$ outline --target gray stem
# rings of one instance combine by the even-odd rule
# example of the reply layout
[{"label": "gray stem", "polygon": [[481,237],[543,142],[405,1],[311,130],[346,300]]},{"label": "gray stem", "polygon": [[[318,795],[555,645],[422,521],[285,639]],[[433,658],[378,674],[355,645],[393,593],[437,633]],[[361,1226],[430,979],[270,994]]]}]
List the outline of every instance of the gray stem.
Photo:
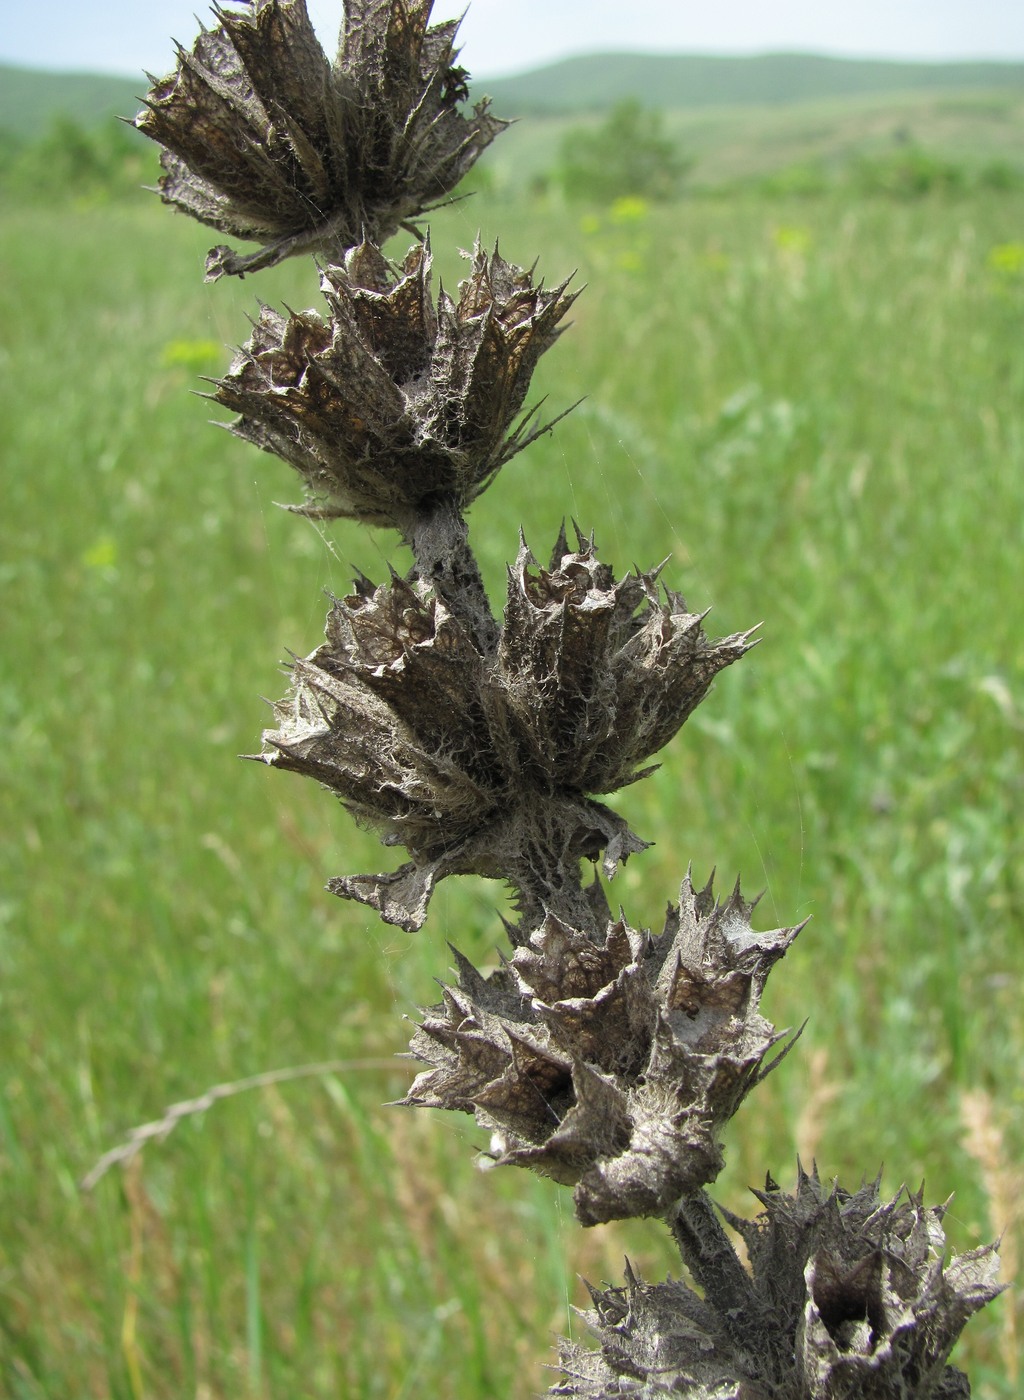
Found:
[{"label": "gray stem", "polygon": [[[683,1198],[669,1224],[685,1265],[703,1292],[705,1301],[715,1314],[732,1350],[738,1354],[765,1344],[770,1333],[770,1326],[749,1274],[740,1261],[707,1193],[702,1191]],[[763,1362],[753,1372],[766,1370]]]},{"label": "gray stem", "polygon": [[425,512],[417,515],[405,535],[414,555],[417,575],[436,590],[467,629],[483,656],[493,654],[498,642],[499,628],[490,608],[477,561],[468,544],[468,528],[454,497],[446,496],[439,499]]}]

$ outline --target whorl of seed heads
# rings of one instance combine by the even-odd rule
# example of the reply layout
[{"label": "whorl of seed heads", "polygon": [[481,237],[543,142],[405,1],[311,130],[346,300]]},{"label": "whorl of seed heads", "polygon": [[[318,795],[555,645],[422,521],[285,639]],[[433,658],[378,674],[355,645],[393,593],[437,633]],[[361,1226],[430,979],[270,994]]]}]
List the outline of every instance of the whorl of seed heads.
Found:
[{"label": "whorl of seed heads", "polygon": [[338,56],[332,65],[322,50],[302,0],[239,0],[238,9],[214,6],[215,28],[203,29],[190,52],[179,46],[177,67],[169,77],[155,80],[134,125],[164,147],[160,191],[165,201],[225,234],[264,245],[247,257],[220,245],[207,258],[207,279],[258,270],[302,251],[337,254],[366,236],[379,244],[449,194],[505,124],[489,115],[484,101],[466,117],[457,108],[466,93],[466,71],[456,65],[456,20],[428,27],[433,0],[346,0]]},{"label": "whorl of seed heads", "polygon": [[491,1136],[497,1162],[523,1166],[573,1187],[577,1215],[583,1224],[662,1213],[718,1176],[723,1164],[719,1135],[746,1095],[780,1060],[764,1061],[781,1037],[757,1009],[768,973],[794,940],[797,928],[755,934],[749,922],[752,909],[737,889],[724,904],[714,901],[711,884],[696,892],[688,875],[658,937],[609,920],[599,941],[549,916],[515,951],[510,961],[486,979],[459,956],[459,985],[444,988],[444,1002],[428,1010],[410,1045],[414,1056],[432,1066],[412,1084],[406,1103],[472,1112]]},{"label": "whorl of seed heads", "polygon": [[589,1400],[679,1396],[705,1400],[965,1400],[971,1393],[966,1376],[946,1362],[967,1319],[1000,1292],[994,1246],[945,1259],[944,1207],[925,1208],[920,1194],[903,1195],[883,1204],[876,1181],[851,1194],[834,1185],[827,1193],[816,1176],[801,1171],[795,1195],[786,1195],[772,1181],[758,1197],[766,1211],[752,1221],[725,1217],[743,1236],[750,1261],[746,1302],[724,1313],[716,1310],[706,1288],[702,1297],[680,1280],[647,1286],[629,1270],[625,1287],[591,1292],[595,1309],[585,1316],[601,1341],[598,1353],[568,1342],[562,1345],[564,1380],[550,1394]]},{"label": "whorl of seed heads", "polygon": [[336,793],[355,818],[383,831],[385,844],[405,846],[412,861],[391,874],[335,880],[335,893],[371,904],[388,922],[419,928],[436,881],[450,874],[470,872],[506,880],[517,890],[523,915],[540,921],[546,910],[594,924],[579,883],[579,860],[604,858],[605,874],[643,845],[622,819],[592,798],[642,776],[638,766],[667,741],[706,694],[715,674],[750,647],[749,633],[711,642],[677,593],[659,597],[654,575],[632,575],[618,583],[582,535],[571,552],[562,533],[547,570],[538,570],[524,544],[509,577],[508,605],[496,652],[481,651],[466,627],[425,583],[398,579],[376,590],[364,580],[330,610],[324,645],[293,665],[291,693],[275,707],[276,728],[266,732],[264,762],[312,776]]},{"label": "whorl of seed heads", "polygon": [[311,504],[294,508],[319,517],[346,516],[411,532],[417,514],[432,500],[450,495],[462,509],[478,496],[509,459],[552,425],[526,432],[531,413],[515,427],[537,360],[559,337],[558,325],[575,299],[564,283],[550,290],[533,284],[531,274],[476,246],[470,276],[460,284],[457,302],[442,291],[436,307],[430,293],[430,244],[414,246],[399,269],[392,266],[375,245],[365,242],[347,253],[343,266],[328,266],[320,278],[330,315],[326,322],[313,310],[285,317],[263,306],[252,335],[213,394],[217,401],[242,415],[231,426],[233,433],[287,460],[302,476]]}]

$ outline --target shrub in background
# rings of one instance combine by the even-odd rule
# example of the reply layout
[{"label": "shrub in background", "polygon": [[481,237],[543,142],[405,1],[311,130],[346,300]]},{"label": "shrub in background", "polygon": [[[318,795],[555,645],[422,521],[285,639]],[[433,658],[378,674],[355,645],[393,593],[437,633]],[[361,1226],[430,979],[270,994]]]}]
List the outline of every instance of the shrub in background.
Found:
[{"label": "shrub in background", "polygon": [[606,204],[625,196],[635,196],[653,200],[670,200],[679,194],[693,162],[664,131],[664,119],[659,111],[644,108],[639,102],[631,99],[617,104],[603,121],[594,127],[580,126],[570,129],[562,139],[556,174],[557,182],[570,199]]},{"label": "shrub in background", "polygon": [[1008,161],[992,161],[979,165],[955,161],[919,146],[894,152],[859,156],[844,164],[830,167],[822,161],[804,160],[787,165],[762,176],[740,180],[734,185],[703,188],[702,193],[734,193],[746,186],[769,198],[812,197],[827,195],[909,201],[936,198],[955,198],[976,192],[1007,193],[1024,187],[1024,171]]},{"label": "shrub in background", "polygon": [[49,202],[74,198],[109,198],[136,195],[139,182],[148,176],[152,156],[135,133],[113,120],[89,127],[66,115],[58,113],[39,137],[27,142],[12,133],[0,133],[0,191],[20,200],[44,200]]},{"label": "shrub in background", "polygon": [[965,167],[918,146],[909,146],[883,155],[863,156],[854,163],[851,172],[852,186],[861,193],[890,195],[902,198],[914,198],[936,194],[957,194],[966,189],[969,183],[969,176]]}]

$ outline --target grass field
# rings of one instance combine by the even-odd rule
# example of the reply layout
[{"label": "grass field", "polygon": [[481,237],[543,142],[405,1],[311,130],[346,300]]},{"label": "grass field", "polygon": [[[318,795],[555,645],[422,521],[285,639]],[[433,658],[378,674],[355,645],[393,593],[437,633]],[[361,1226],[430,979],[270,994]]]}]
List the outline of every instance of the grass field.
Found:
[{"label": "grass field", "polygon": [[[408,563],[392,537],[338,525],[326,533],[273,507],[299,495],[287,468],[215,431],[191,386],[222,367],[256,299],[313,305],[311,268],[289,265],[255,285],[202,287],[206,234],[152,205],[10,213],[0,219],[0,440],[3,464],[3,842],[0,857],[0,1392],[14,1400],[118,1400],[525,1399],[549,1385],[553,1336],[580,1325],[567,1311],[586,1298],[577,1276],[618,1281],[624,1252],[651,1278],[675,1267],[656,1223],[580,1231],[566,1195],[520,1172],[479,1173],[474,1125],[383,1106],[409,1084],[402,1017],[434,998],[453,942],[481,961],[502,946],[501,891],[480,881],[442,886],[422,934],[404,935],[322,892],[329,875],[386,868],[391,857],[316,788],[235,758],[256,748],[284,654],[318,644],[329,589],[343,591],[354,566],[378,579]],[[764,619],[764,644],[725,675],[650,778],[617,803],[655,849],[631,861],[609,892],[636,925],[658,922],[686,867],[765,890],[760,926],[812,920],[769,988],[766,1010],[780,1026],[810,1020],[801,1046],[734,1121],[717,1199],[745,1211],[766,1170],[791,1182],[797,1153],[853,1184],[884,1165],[886,1186],[925,1181],[931,1201],[957,1192],[948,1227],[958,1249],[1004,1234],[1008,1274],[1021,1256],[1023,972],[1024,197],[1009,195],[942,203],[723,200],[588,214],[492,197],[436,219],[433,237],[446,284],[480,217],[507,257],[589,283],[567,336],[543,362],[535,386],[555,412],[588,394],[566,423],[510,466],[472,512],[473,537],[496,597],[521,524],[539,556],[548,552],[563,514],[576,517],[620,571],[670,556],[665,575],[720,635]],[[238,1096],[193,1119],[83,1196],[77,1181],[130,1127],[218,1081],[331,1058],[349,1069]],[[983,1400],[1008,1400],[1019,1393],[1018,1306],[1012,1292],[969,1328],[960,1356]]]}]

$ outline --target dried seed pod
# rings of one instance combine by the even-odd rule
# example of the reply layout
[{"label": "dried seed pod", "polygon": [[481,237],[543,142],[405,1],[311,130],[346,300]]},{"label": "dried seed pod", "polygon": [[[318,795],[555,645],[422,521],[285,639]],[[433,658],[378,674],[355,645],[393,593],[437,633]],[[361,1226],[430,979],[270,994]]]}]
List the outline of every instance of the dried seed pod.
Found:
[{"label": "dried seed pod", "polygon": [[564,283],[550,290],[534,285],[530,273],[475,247],[470,276],[460,284],[457,302],[443,292],[435,309],[429,288],[431,260],[429,243],[412,248],[401,268],[394,268],[374,245],[365,242],[348,253],[342,266],[328,266],[320,281],[331,315],[326,322],[312,311],[286,317],[264,306],[251,336],[212,397],[241,415],[230,427],[236,435],[282,457],[300,472],[312,503],[298,509],[318,517],[345,516],[399,528],[408,539],[416,519],[436,498],[448,496],[464,508],[486,488],[500,468],[552,424],[527,432],[530,414],[515,428],[536,362],[559,336],[558,324],[575,299]]},{"label": "dried seed pod", "polygon": [[449,194],[505,123],[492,117],[483,101],[466,117],[458,109],[467,75],[456,63],[457,20],[428,27],[433,0],[346,0],[339,52],[332,67],[317,40],[303,0],[238,0],[239,9],[215,6],[216,27],[203,30],[190,52],[179,46],[176,72],[153,84],[134,125],[164,147],[160,188],[164,200],[221,232],[264,245],[246,257],[222,246],[210,251],[206,278],[257,270],[305,250],[337,256],[367,236],[379,244]]},{"label": "dried seed pod", "polygon": [[499,674],[508,697],[510,719],[526,762],[541,783],[570,783],[592,792],[612,792],[654,771],[638,767],[669,741],[708,692],[715,675],[754,646],[753,630],[712,643],[702,630],[704,615],[689,612],[681,595],[666,589],[663,603],[657,586],[660,569],[630,575],[617,583],[610,567],[598,560],[593,541],[576,531],[577,549],[571,551],[562,532],[546,569],[540,569],[523,540],[508,582],[508,600],[498,657]]},{"label": "dried seed pod", "polygon": [[[375,591],[365,582],[330,610],[325,644],[294,665],[292,691],[275,709],[276,728],[266,732],[264,761],[314,777],[336,793],[357,819],[383,829],[385,844],[406,846],[412,860],[394,873],[333,880],[334,892],[369,903],[388,921],[419,928],[435,883],[449,874],[470,872],[506,880],[516,890],[525,924],[533,928],[548,911],[590,934],[603,929],[580,885],[579,861],[601,859],[606,874],[644,845],[621,818],[593,798],[639,776],[634,766],[667,740],[705,693],[713,675],[749,648],[749,634],[711,643],[676,594],[659,602],[651,575],[617,584],[585,541],[571,554],[562,535],[543,579],[532,580],[523,551],[510,579],[510,602],[495,651],[425,583],[397,580]],[[547,698],[545,707],[535,708],[531,687]]]},{"label": "dried seed pod", "polygon": [[804,1400],[963,1400],[971,1394],[966,1377],[947,1360],[967,1319],[999,1293],[996,1248],[986,1247],[945,1259],[944,1207],[925,1208],[920,1194],[903,1195],[883,1204],[877,1180],[851,1195],[836,1185],[825,1191],[817,1176],[800,1171],[796,1193],[790,1197],[771,1182],[759,1198],[766,1210],[754,1220],[726,1219],[742,1234],[750,1262],[745,1306],[718,1310],[713,1288],[704,1287],[702,1296],[680,1281],[648,1286],[629,1271],[625,1287],[593,1292],[594,1310],[586,1316],[601,1342],[600,1352],[565,1342],[562,1347],[563,1381],[550,1394],[600,1400],[627,1395],[691,1397],[695,1400],[772,1400],[797,1396]]},{"label": "dried seed pod", "polygon": [[431,1066],[413,1082],[406,1103],[471,1112],[492,1134],[497,1161],[525,1167],[575,1187],[576,1213],[584,1224],[667,1212],[682,1196],[713,1180],[722,1168],[721,1132],[748,1092],[773,1068],[782,1054],[766,1065],[766,1056],[781,1038],[757,1009],[770,968],[786,952],[799,929],[754,933],[749,922],[754,905],[743,900],[738,887],[724,905],[714,900],[711,884],[696,892],[688,875],[659,937],[634,930],[623,920],[607,922],[600,942],[548,915],[498,971],[485,979],[460,957],[458,987],[446,987],[443,1002],[427,1012],[410,1045],[414,1056]]},{"label": "dried seed pod", "polygon": [[421,926],[436,882],[453,873],[474,873],[511,882],[525,902],[586,912],[577,874],[580,860],[604,855],[606,872],[643,845],[618,816],[577,790],[539,794],[524,782],[514,741],[509,737],[501,688],[493,682],[491,661],[478,649],[466,627],[425,584],[397,579],[376,590],[363,581],[352,596],[335,602],[328,617],[327,642],[309,657],[294,661],[292,690],[275,708],[276,728],[265,733],[264,762],[314,777],[335,793],[356,819],[383,830],[385,845],[405,845],[413,861],[390,874],[335,879],[329,887],[337,894],[372,904],[384,919],[410,929]]}]

